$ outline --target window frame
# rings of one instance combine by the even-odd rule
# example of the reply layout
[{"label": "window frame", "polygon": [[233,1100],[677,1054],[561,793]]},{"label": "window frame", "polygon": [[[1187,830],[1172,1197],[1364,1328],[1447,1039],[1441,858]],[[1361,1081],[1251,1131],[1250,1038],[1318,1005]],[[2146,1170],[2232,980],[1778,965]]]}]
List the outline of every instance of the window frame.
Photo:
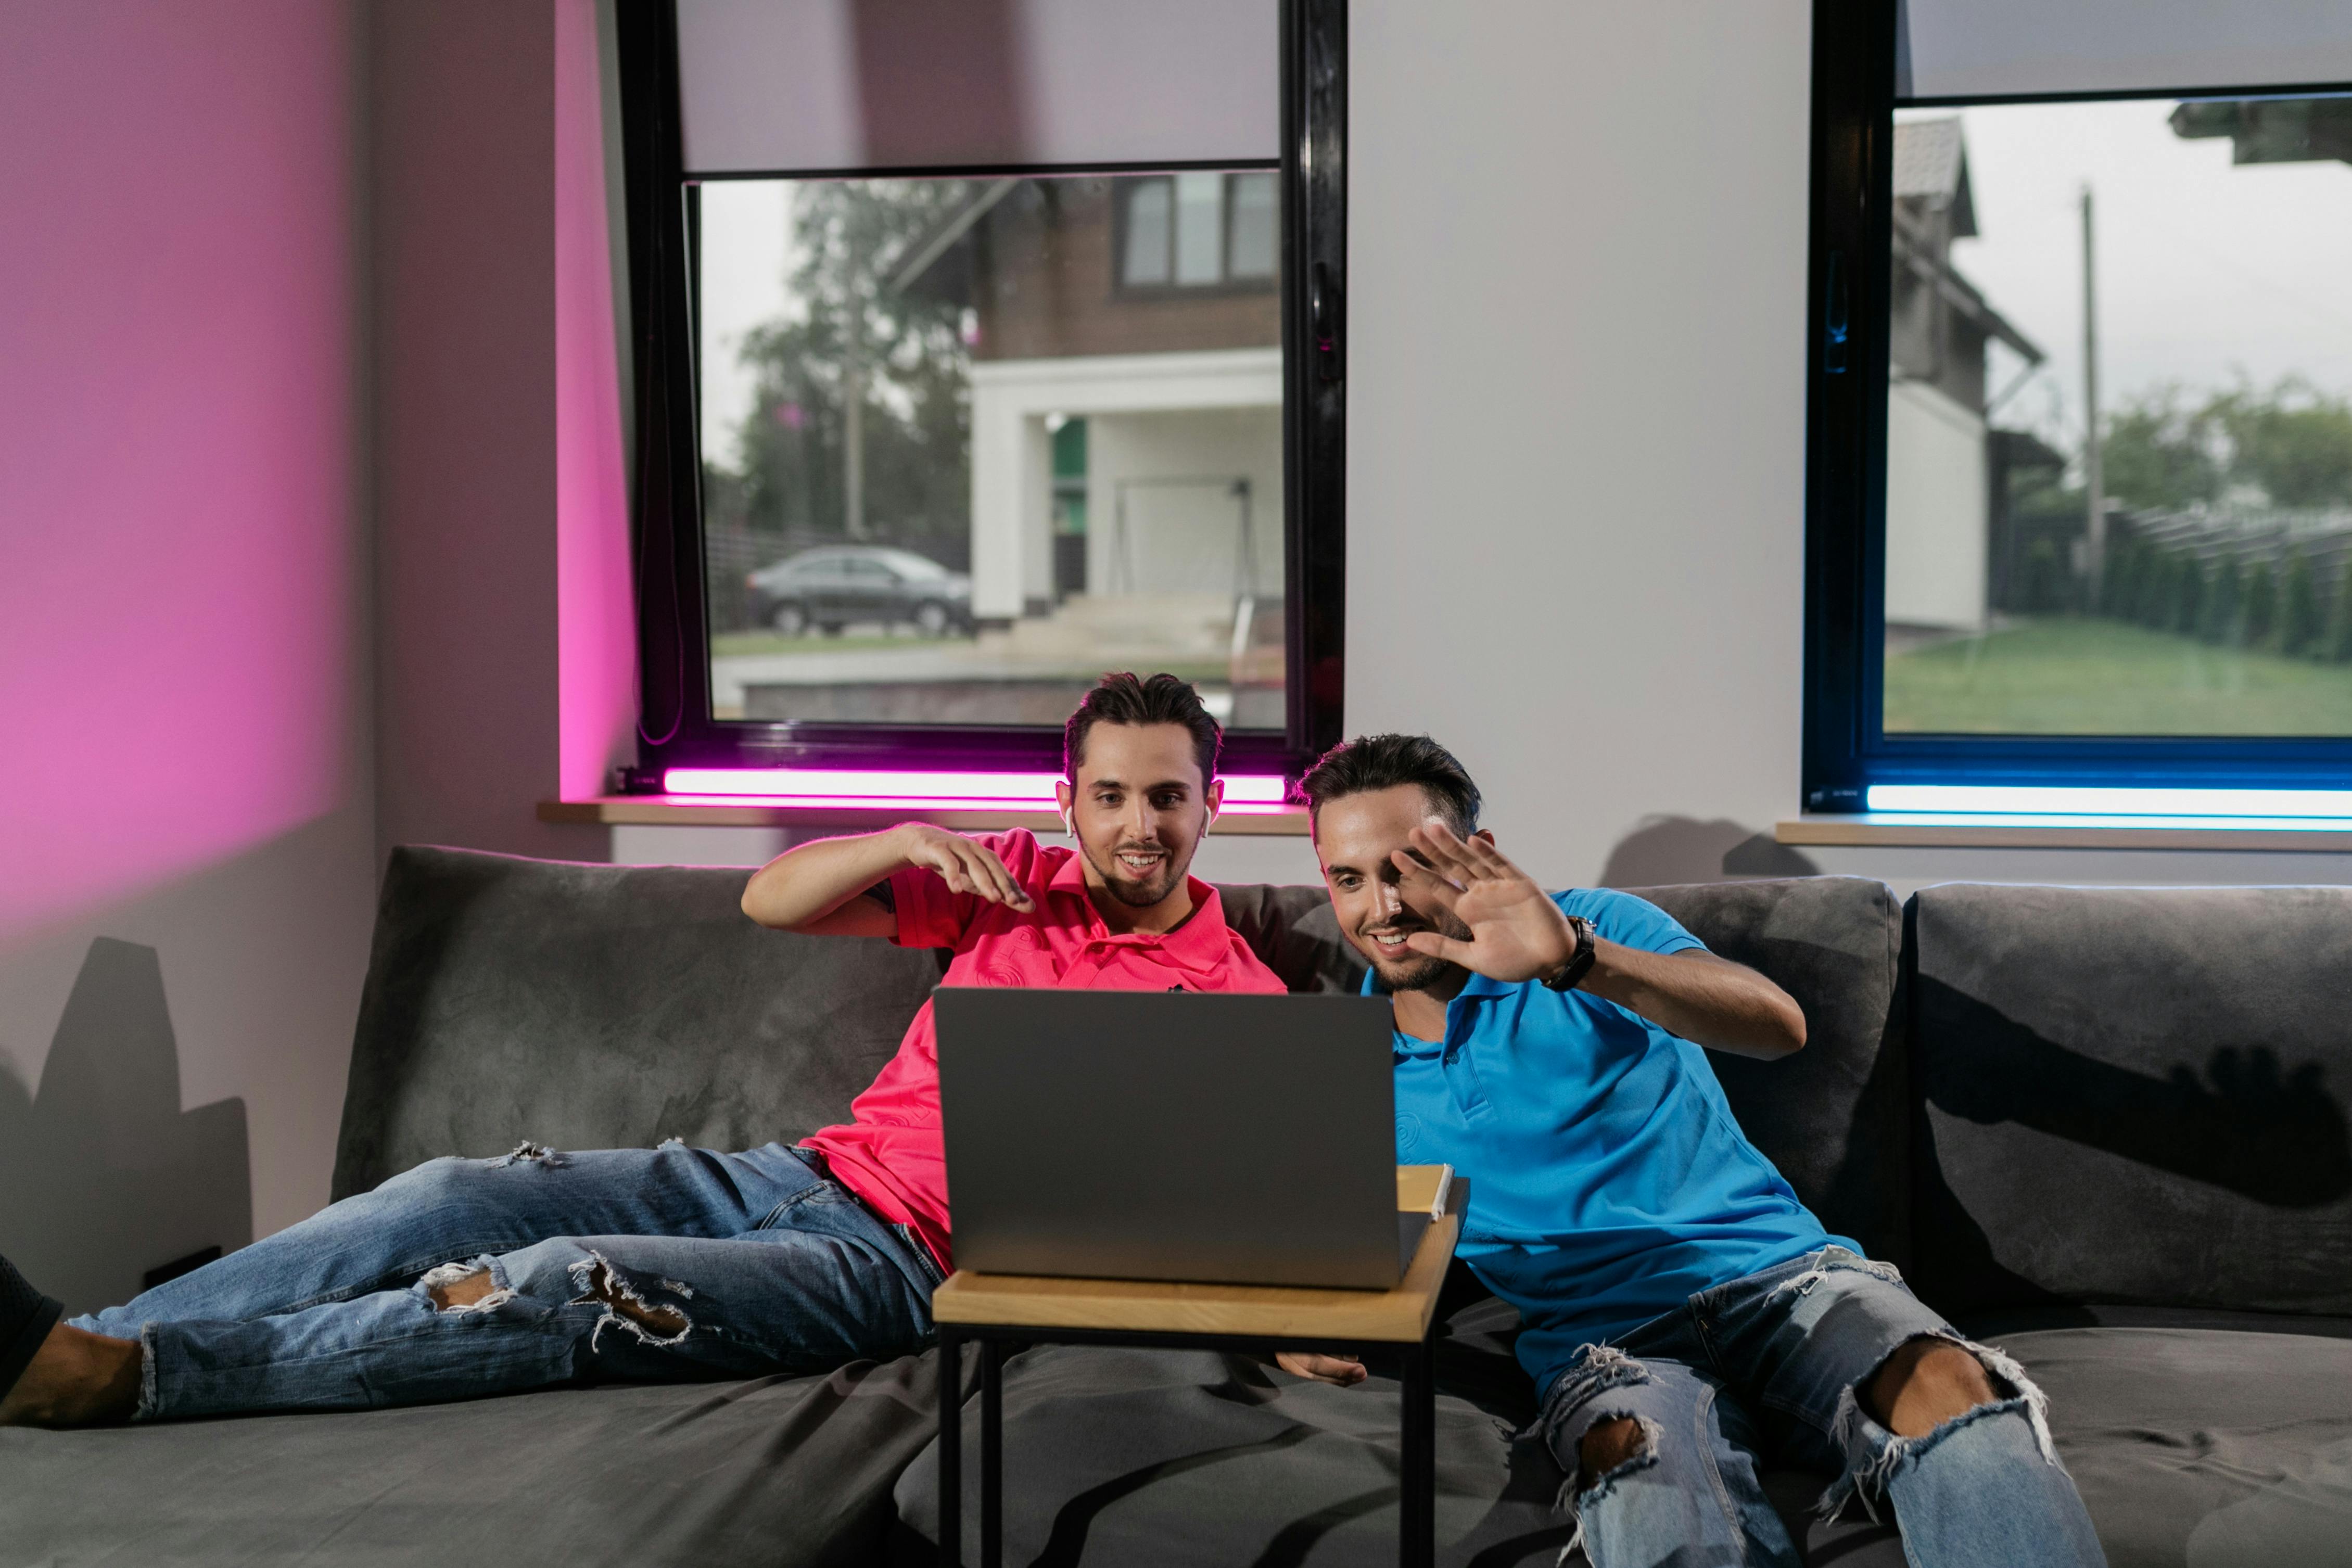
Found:
[{"label": "window frame", "polygon": [[[698,402],[697,190],[684,172],[676,0],[619,0],[617,16],[636,419],[631,515],[639,687],[638,767],[625,772],[629,789],[653,793],[668,768],[871,768],[1058,772],[1063,758],[1059,726],[857,724],[712,719]],[[1050,176],[1265,168],[1281,173],[1281,343],[1285,351],[1286,721],[1284,730],[1228,733],[1222,767],[1228,772],[1297,774],[1341,737],[1345,592],[1345,384],[1343,289],[1346,274],[1347,0],[1284,0],[1281,17],[1281,158],[1272,164],[1209,161],[1123,168],[1057,165],[800,169],[746,172],[728,178]],[[1217,290],[1170,288],[1149,293],[1195,296]]]},{"label": "window frame", "polygon": [[2280,96],[2347,91],[2346,84],[2289,84],[1897,99],[1897,0],[1814,0],[1807,334],[1805,625],[1801,799],[1807,812],[1863,812],[1873,784],[1949,784],[2105,787],[2341,788],[2352,773],[2352,737],[2180,737],[1885,734],[1882,723],[1893,118],[1895,108],[1971,107],[1984,104]]}]

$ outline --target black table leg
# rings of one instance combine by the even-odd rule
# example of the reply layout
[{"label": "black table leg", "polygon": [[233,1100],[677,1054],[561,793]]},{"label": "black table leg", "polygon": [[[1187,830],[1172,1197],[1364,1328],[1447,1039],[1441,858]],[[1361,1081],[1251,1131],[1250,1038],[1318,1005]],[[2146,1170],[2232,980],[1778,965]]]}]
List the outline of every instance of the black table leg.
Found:
[{"label": "black table leg", "polygon": [[1433,1568],[1434,1557],[1434,1399],[1431,1344],[1425,1340],[1403,1349],[1402,1472],[1400,1478],[1400,1562],[1403,1568]]},{"label": "black table leg", "polygon": [[982,1342],[982,1568],[1002,1568],[1002,1368],[1004,1348],[1002,1342],[990,1337]]},{"label": "black table leg", "polygon": [[939,1511],[937,1525],[941,1568],[961,1568],[961,1337],[943,1324],[939,1331],[940,1420],[939,1437]]}]

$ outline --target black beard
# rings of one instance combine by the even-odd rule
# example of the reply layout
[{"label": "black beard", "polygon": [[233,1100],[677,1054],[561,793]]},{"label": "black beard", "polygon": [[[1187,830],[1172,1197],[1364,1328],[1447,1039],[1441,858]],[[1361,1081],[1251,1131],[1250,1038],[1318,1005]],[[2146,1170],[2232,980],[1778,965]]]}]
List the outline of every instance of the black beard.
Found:
[{"label": "black beard", "polygon": [[1164,862],[1166,882],[1159,886],[1160,879],[1139,883],[1122,880],[1093,858],[1092,852],[1081,843],[1080,848],[1101,879],[1106,889],[1115,900],[1129,907],[1149,908],[1165,900],[1174,889],[1183,871],[1175,865],[1172,855],[1169,855]]},{"label": "black beard", "polygon": [[1448,960],[1433,956],[1416,955],[1417,962],[1400,975],[1382,974],[1381,977],[1391,992],[1419,991],[1432,988],[1449,975],[1455,967]]},{"label": "black beard", "polygon": [[[1391,992],[1417,991],[1432,988],[1455,971],[1457,966],[1444,957],[1416,953],[1405,948],[1412,956],[1407,967],[1394,974],[1381,969],[1381,959],[1373,962],[1381,982]],[[1425,929],[1458,941],[1468,941],[1472,934],[1467,925],[1450,914],[1441,911],[1433,922],[1406,927],[1406,934]]]}]

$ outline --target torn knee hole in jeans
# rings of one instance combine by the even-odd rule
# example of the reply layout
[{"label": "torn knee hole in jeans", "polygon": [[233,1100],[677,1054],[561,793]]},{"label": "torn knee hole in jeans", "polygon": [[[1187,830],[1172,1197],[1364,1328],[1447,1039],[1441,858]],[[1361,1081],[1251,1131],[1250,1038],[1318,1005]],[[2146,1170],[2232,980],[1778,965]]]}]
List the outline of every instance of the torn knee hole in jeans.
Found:
[{"label": "torn knee hole in jeans", "polygon": [[[570,1266],[569,1271],[579,1293],[567,1305],[603,1305],[605,1309],[591,1333],[591,1352],[597,1350],[604,1329],[616,1325],[635,1335],[640,1343],[656,1346],[675,1344],[686,1339],[693,1325],[688,1314],[677,1307],[650,1302],[622,1279],[618,1271],[602,1255],[592,1251],[587,1258]],[[666,1279],[659,1281],[659,1289],[685,1299],[693,1299],[694,1290],[681,1282]]]},{"label": "torn knee hole in jeans", "polygon": [[512,1299],[516,1293],[512,1288],[499,1283],[487,1260],[446,1263],[425,1272],[418,1281],[416,1288],[439,1313],[460,1315],[487,1312]]},{"label": "torn knee hole in jeans", "polygon": [[[1630,1410],[1599,1415],[1588,1427],[1577,1448],[1581,1462],[1578,1479],[1582,1483],[1582,1495],[1590,1497],[1599,1493],[1620,1478],[1657,1462],[1657,1448],[1663,1437],[1663,1428],[1655,1420]],[[1618,1421],[1631,1422],[1633,1432],[1622,1455],[1595,1474],[1584,1452],[1584,1444],[1591,1442],[1600,1428]]]},{"label": "torn knee hole in jeans", "polygon": [[[2039,1455],[2046,1464],[2063,1469],[2049,1427],[2047,1396],[2025,1375],[2021,1364],[2001,1350],[1947,1333],[1916,1336],[1893,1347],[1859,1379],[1843,1390],[1832,1427],[1832,1442],[1849,1458],[1850,1470],[1822,1493],[1815,1509],[1820,1519],[1832,1520],[1850,1500],[1859,1498],[1873,1522],[1880,1521],[1877,1502],[1884,1500],[1897,1471],[1919,1459],[1953,1433],[1984,1420],[2014,1415],[2027,1420]],[[1918,1339],[1933,1339],[1965,1351],[1979,1363],[1992,1384],[1996,1398],[1960,1412],[1917,1436],[1906,1437],[1886,1432],[1869,1417],[1862,1406],[1859,1390],[1874,1380],[1895,1354]],[[1857,1462],[1852,1458],[1866,1421],[1885,1436],[1885,1446],[1874,1456]]]},{"label": "torn knee hole in jeans", "polygon": [[551,1168],[562,1166],[564,1162],[559,1154],[548,1146],[530,1140],[524,1140],[506,1155],[487,1162],[494,1167],[504,1167],[522,1164],[534,1164]]}]

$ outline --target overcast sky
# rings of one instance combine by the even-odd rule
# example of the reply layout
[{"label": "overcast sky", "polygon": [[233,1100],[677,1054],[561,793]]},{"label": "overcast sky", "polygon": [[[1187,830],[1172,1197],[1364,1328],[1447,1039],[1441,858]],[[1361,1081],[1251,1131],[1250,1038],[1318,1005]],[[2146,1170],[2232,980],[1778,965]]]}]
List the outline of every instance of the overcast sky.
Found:
[{"label": "overcast sky", "polygon": [[[2231,386],[2241,370],[2259,387],[2296,372],[2336,395],[2352,394],[2352,166],[2337,161],[2233,166],[2228,138],[2181,140],[2168,126],[2174,99],[2084,104],[1999,106],[1959,110],[1980,237],[1955,244],[1953,264],[2049,358],[2047,368],[1994,415],[1997,424],[2036,428],[2068,451],[2080,444],[2083,352],[2081,190],[2094,190],[2103,405],[2110,413],[2125,399],[2168,381],[2198,392]],[[1991,364],[1993,389],[2005,388],[2021,361],[1997,349]]]},{"label": "overcast sky", "polygon": [[757,377],[739,361],[738,351],[745,332],[776,319],[785,308],[793,248],[790,235],[791,183],[775,181],[717,181],[701,185],[703,253],[700,416],[704,454],[729,466],[738,460],[737,429],[752,406]]}]

